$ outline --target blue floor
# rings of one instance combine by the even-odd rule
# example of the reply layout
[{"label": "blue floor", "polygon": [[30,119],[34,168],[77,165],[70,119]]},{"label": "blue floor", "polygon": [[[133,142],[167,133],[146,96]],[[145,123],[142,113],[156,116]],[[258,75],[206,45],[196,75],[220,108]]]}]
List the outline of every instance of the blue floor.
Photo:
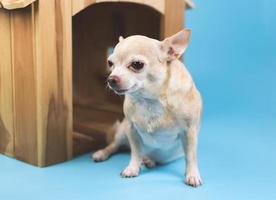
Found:
[{"label": "blue floor", "polygon": [[[129,160],[129,156],[126,152],[114,156],[109,160],[102,163],[95,163],[90,160],[90,155],[84,155],[73,160],[65,163],[43,169],[34,167],[4,156],[0,155],[0,199],[19,200],[47,200],[64,199],[68,200],[97,199],[97,200],[104,199],[135,199],[139,200],[144,199],[168,199],[179,200],[185,199],[228,200],[262,199],[269,200],[276,199],[276,162],[275,158],[276,142],[276,134],[271,133],[276,130],[276,124],[265,119],[256,121],[250,120],[246,117],[242,118],[222,117],[214,119],[209,119],[204,121],[200,137],[199,154],[200,166],[204,184],[198,188],[194,188],[184,185],[183,180],[183,169],[184,160],[181,159],[165,166],[160,166],[151,170],[143,169],[139,177],[130,179],[124,179],[119,176],[120,171],[125,167]],[[263,133],[263,137],[259,136]]]}]

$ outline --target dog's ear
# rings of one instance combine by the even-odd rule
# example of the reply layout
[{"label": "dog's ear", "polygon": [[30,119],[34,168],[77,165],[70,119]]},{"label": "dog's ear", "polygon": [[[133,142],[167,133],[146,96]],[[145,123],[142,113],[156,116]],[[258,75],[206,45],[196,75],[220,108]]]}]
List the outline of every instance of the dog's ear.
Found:
[{"label": "dog's ear", "polygon": [[119,36],[119,42],[122,42],[124,39],[122,36]]},{"label": "dog's ear", "polygon": [[161,42],[161,50],[166,60],[169,61],[180,58],[186,49],[188,45],[191,33],[191,30],[189,29],[183,29],[183,30],[170,37],[167,38]]}]

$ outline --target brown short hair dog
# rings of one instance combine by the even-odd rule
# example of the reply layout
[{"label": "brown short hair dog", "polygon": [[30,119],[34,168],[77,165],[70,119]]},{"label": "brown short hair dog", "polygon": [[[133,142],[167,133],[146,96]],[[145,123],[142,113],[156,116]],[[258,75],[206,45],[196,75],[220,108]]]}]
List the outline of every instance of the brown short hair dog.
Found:
[{"label": "brown short hair dog", "polygon": [[129,145],[131,149],[131,158],[128,166],[121,173],[122,177],[131,177],[138,176],[142,162],[148,167],[154,167],[156,163],[165,163],[183,156],[185,151],[186,162],[185,179],[186,184],[193,186],[198,186],[202,183],[198,167],[196,151],[197,151],[197,144],[198,132],[200,125],[202,106],[202,99],[189,73],[183,64],[179,59],[187,47],[191,32],[190,30],[185,29],[162,41],[160,41],[143,36],[131,36],[125,39],[121,38],[119,42],[116,46],[113,53],[108,59],[108,63],[111,73],[108,79],[108,86],[116,93],[120,95],[125,95],[124,108],[125,119],[121,122],[117,122],[112,129],[113,133],[109,145],[105,148],[94,153],[92,158],[96,161],[101,161],[106,159],[113,153],[117,151],[120,146]]}]

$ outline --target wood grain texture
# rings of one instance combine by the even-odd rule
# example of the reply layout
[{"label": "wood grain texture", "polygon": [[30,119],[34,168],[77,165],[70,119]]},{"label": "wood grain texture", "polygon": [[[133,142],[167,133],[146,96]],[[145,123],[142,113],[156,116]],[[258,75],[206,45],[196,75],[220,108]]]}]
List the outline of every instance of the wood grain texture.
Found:
[{"label": "wood grain texture", "polygon": [[38,153],[39,155],[38,166],[45,166],[64,161],[72,157],[72,70],[72,47],[71,16],[71,1],[63,0],[40,0],[38,4],[36,4],[36,48],[37,56],[36,63],[37,67],[38,95]]},{"label": "wood grain texture", "polygon": [[76,14],[93,4],[97,3],[112,2],[116,2],[133,3],[145,5],[150,7],[156,10],[161,13],[164,13],[164,1],[166,0],[72,0],[72,16],[76,15]]},{"label": "wood grain texture", "polygon": [[10,10],[14,9],[23,8],[27,7],[27,6],[36,1],[38,0],[0,0],[1,6],[6,9]]},{"label": "wood grain texture", "polygon": [[[119,35],[126,37],[130,35],[139,34],[158,39],[171,35],[182,29],[185,5],[185,1],[173,0],[77,0],[40,0],[25,8],[12,11],[0,10],[0,46],[5,48],[0,48],[0,151],[29,163],[40,166],[45,166],[64,161],[72,157],[72,148],[75,148],[74,155],[86,152],[103,143],[101,138],[105,132],[104,128],[109,126],[118,118],[122,117],[122,99],[114,96],[112,92],[107,92],[105,86],[107,49],[116,45]],[[74,124],[72,118],[73,109],[72,100],[72,83],[74,83]],[[72,40],[75,44],[72,52]],[[73,135],[73,123],[76,131]],[[72,80],[72,69],[74,74],[74,80]],[[72,57],[75,62],[72,67]],[[120,4],[111,2],[125,2]],[[74,23],[72,27],[72,14]],[[89,8],[90,4],[96,4]],[[74,145],[72,140],[74,135]],[[72,30],[74,35],[72,39]]]},{"label": "wood grain texture", "polygon": [[165,10],[165,0],[159,1],[161,0],[143,0],[143,3],[146,5],[150,6],[158,11],[162,14],[164,14]]},{"label": "wood grain texture", "polygon": [[14,125],[13,98],[12,69],[11,35],[10,12],[2,10],[0,13],[0,26],[1,24],[0,33],[0,91],[0,152],[10,156],[14,156]]},{"label": "wood grain texture", "polygon": [[[72,15],[74,15],[97,1],[98,2],[107,2],[118,1],[116,2],[122,1],[131,2],[142,3],[151,6],[156,9],[162,13],[164,12],[164,0],[132,0],[134,1],[128,0],[71,0],[72,2]],[[11,9],[23,8],[36,1],[38,0],[0,0],[0,8]],[[191,0],[185,0],[186,3],[188,8],[194,8],[195,6],[194,2]]]},{"label": "wood grain texture", "polygon": [[91,5],[94,4],[96,0],[72,0],[72,16],[73,16],[86,8]]},{"label": "wood grain texture", "polygon": [[15,118],[15,157],[20,160],[36,165],[37,163],[37,125],[36,92],[36,71],[34,63],[34,52],[33,48],[34,44],[34,25],[33,6],[29,6],[29,7],[11,12],[12,49],[13,65],[14,102]]},{"label": "wood grain texture", "polygon": [[172,35],[183,29],[184,19],[185,7],[185,3],[184,1],[174,0],[165,0],[165,12],[162,18],[161,25],[161,38],[164,39],[164,38]]}]

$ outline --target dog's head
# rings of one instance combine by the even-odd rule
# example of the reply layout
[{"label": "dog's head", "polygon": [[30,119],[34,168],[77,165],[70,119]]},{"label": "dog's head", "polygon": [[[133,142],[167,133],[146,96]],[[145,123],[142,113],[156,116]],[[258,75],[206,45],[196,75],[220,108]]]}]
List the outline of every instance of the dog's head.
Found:
[{"label": "dog's head", "polygon": [[187,47],[191,31],[187,29],[185,29],[162,41],[160,41],[143,36],[136,35],[125,38],[120,37],[119,42],[114,49],[114,52],[109,57],[107,61],[111,73],[107,81],[110,88],[120,95],[140,93],[145,94],[154,94],[159,88],[165,80],[166,78],[168,63],[176,59],[179,59]]}]

